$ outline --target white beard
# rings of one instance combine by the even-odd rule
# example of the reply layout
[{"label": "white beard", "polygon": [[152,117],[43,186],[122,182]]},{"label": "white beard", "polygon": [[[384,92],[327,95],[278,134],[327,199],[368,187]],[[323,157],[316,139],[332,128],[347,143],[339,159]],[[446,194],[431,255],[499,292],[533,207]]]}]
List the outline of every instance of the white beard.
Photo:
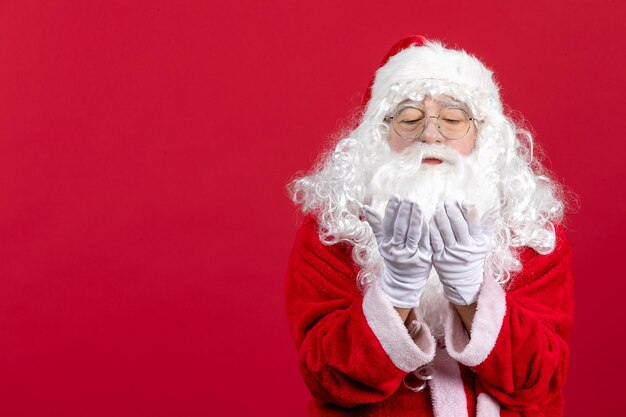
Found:
[{"label": "white beard", "polygon": [[[389,159],[379,166],[372,177],[366,200],[374,210],[383,216],[389,198],[393,195],[419,203],[426,221],[430,220],[438,203],[450,196],[460,201],[469,200],[473,202],[480,214],[493,207],[499,207],[499,196],[496,183],[487,179],[484,175],[475,152],[468,156],[463,156],[450,147],[442,145],[427,145],[416,143],[402,153],[390,155]],[[433,267],[420,301],[419,311],[435,337],[442,338],[444,333],[444,323],[448,302],[443,295],[443,288],[435,269]],[[422,158],[437,158],[445,162],[438,165],[422,164]]]},{"label": "white beard", "polygon": [[432,268],[425,288],[421,297],[418,309],[424,322],[428,325],[434,337],[440,341],[444,338],[444,326],[448,309],[449,301],[444,297],[443,286],[435,269],[436,268]]},{"label": "white beard", "polygon": [[[453,149],[444,145],[427,145],[416,143],[402,153],[390,154],[388,159],[378,166],[372,178],[367,194],[367,201],[372,208],[382,215],[390,197],[395,194],[401,197],[418,203],[427,220],[431,218],[437,203],[451,197],[461,201],[469,200],[475,203],[480,214],[484,213],[487,209],[499,206],[499,199],[496,184],[488,179],[482,174],[485,170],[481,168],[476,152],[468,156],[463,156]],[[437,158],[445,162],[438,165],[422,164],[422,158]]]}]

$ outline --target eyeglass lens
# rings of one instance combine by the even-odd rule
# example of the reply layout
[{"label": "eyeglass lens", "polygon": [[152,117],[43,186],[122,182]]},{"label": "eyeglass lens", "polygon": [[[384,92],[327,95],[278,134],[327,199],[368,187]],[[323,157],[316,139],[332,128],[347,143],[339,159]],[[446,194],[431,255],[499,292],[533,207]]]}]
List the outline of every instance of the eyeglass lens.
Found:
[{"label": "eyeglass lens", "polygon": [[[470,119],[468,114],[460,108],[445,108],[441,110],[436,122],[437,127],[442,135],[449,139],[457,139],[463,136],[469,131],[470,125]],[[411,107],[407,107],[400,110],[392,119],[393,126],[396,132],[401,136],[408,139],[414,139],[421,135],[425,127],[427,119],[422,111],[416,108]]]}]

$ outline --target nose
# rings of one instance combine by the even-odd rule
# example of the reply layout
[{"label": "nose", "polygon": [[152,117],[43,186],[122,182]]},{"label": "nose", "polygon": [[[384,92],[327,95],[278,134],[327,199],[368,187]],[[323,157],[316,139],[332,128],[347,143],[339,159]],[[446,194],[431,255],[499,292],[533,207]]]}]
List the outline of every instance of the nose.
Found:
[{"label": "nose", "polygon": [[417,139],[421,142],[430,143],[444,143],[445,139],[437,127],[437,117],[433,116],[427,116],[425,122],[425,126],[423,131]]}]

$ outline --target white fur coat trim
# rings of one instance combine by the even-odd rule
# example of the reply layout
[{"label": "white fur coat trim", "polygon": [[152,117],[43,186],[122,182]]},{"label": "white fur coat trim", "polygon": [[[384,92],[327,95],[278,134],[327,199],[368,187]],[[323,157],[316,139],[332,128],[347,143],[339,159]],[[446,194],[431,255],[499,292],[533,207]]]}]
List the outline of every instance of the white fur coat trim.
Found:
[{"label": "white fur coat trim", "polygon": [[467,401],[458,363],[443,349],[437,349],[433,364],[434,370],[433,378],[429,383],[431,391],[434,415],[437,417],[468,417]]},{"label": "white fur coat trim", "polygon": [[487,394],[483,392],[478,395],[477,400],[477,417],[500,417],[500,406],[492,397]]}]

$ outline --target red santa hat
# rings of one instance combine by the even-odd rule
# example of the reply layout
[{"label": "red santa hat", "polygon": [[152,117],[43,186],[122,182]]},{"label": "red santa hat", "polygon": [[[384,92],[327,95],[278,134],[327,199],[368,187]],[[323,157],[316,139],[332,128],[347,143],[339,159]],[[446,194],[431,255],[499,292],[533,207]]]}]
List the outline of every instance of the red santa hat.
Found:
[{"label": "red santa hat", "polygon": [[414,85],[415,89],[440,86],[436,90],[465,102],[475,109],[482,109],[485,113],[495,110],[501,111],[502,107],[500,100],[499,89],[493,77],[493,73],[477,58],[462,50],[450,49],[437,42],[428,40],[422,36],[416,35],[401,40],[394,45],[385,57],[375,75],[363,99],[363,104],[366,108],[366,115],[376,113],[389,97],[390,90],[406,94]]}]

